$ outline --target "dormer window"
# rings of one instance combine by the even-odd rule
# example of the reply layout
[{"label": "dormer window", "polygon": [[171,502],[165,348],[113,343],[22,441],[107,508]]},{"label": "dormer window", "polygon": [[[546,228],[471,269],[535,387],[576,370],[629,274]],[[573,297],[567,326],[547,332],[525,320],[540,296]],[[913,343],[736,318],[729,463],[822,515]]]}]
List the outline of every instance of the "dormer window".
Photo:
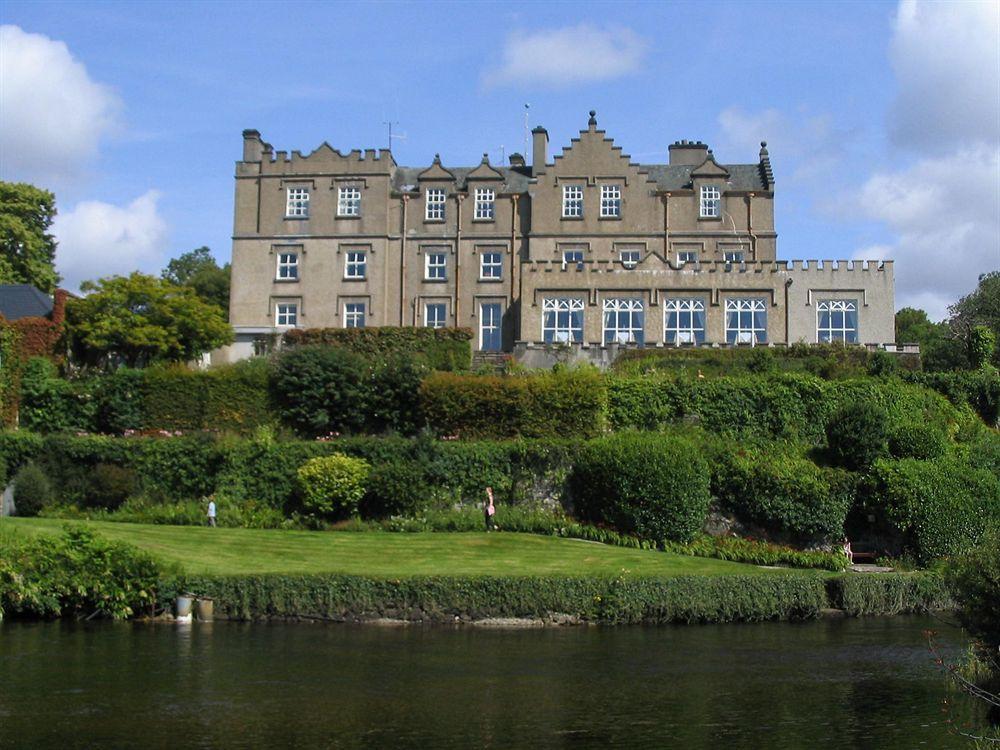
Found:
[{"label": "dormer window", "polygon": [[700,218],[719,218],[721,214],[721,192],[717,186],[701,186],[700,195]]},{"label": "dormer window", "polygon": [[425,216],[425,220],[430,221],[443,221],[445,218],[445,206],[446,194],[444,189],[440,188],[428,188],[426,191]]},{"label": "dormer window", "polygon": [[338,216],[343,217],[358,217],[360,214],[361,192],[359,188],[354,186],[346,186],[338,188]]},{"label": "dormer window", "polygon": [[582,218],[583,214],[583,190],[582,186],[576,185],[563,185],[562,218]]},{"label": "dormer window", "polygon": [[618,185],[601,185],[601,201],[600,214],[601,218],[620,218],[621,214],[621,187]]},{"label": "dormer window", "polygon": [[474,218],[477,220],[494,220],[495,191],[490,188],[476,188],[475,193],[475,205]]},{"label": "dormer window", "polygon": [[309,189],[305,187],[287,187],[286,213],[286,217],[291,218],[307,218],[309,214]]}]

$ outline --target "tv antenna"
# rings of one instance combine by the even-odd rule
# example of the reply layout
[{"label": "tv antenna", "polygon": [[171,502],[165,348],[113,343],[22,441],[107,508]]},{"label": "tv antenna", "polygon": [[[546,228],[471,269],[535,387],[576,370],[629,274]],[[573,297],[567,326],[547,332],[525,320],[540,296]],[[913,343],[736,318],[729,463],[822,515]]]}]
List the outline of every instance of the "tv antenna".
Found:
[{"label": "tv antenna", "polygon": [[382,123],[383,125],[387,126],[387,141],[388,145],[387,150],[392,151],[392,145],[393,139],[400,140],[405,140],[408,136],[404,133],[393,135],[393,125],[399,125],[398,121],[387,120]]},{"label": "tv antenna", "polygon": [[529,118],[530,104],[525,102],[524,107],[524,154],[527,159],[529,144]]}]

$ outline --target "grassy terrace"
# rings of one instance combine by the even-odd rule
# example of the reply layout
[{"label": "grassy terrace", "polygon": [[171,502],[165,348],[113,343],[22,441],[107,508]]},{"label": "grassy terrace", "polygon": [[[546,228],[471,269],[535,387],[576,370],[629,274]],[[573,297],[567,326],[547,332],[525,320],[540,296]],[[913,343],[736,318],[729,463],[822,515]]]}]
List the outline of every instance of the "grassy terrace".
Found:
[{"label": "grassy terrace", "polygon": [[130,542],[165,561],[179,564],[186,572],[194,574],[333,573],[394,577],[417,575],[533,575],[571,576],[617,574],[624,568],[636,575],[652,576],[745,574],[771,572],[755,566],[653,551],[626,549],[591,542],[525,534],[499,533],[422,533],[281,531],[129,524],[124,523],[7,518],[0,520],[0,532],[19,534],[56,534],[68,523],[84,524],[108,538]]}]

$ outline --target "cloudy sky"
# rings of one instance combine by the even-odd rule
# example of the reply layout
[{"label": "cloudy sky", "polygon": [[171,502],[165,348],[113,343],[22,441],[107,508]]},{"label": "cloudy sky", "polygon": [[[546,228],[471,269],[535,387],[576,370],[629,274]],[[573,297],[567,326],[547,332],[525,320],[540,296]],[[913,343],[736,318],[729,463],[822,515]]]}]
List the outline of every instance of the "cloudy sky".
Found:
[{"label": "cloudy sky", "polygon": [[755,162],[760,140],[768,141],[777,181],[776,218],[781,258],[895,258],[898,307],[915,304],[941,319],[948,304],[975,287],[978,274],[1000,268],[1000,1],[821,3],[451,3],[447,4],[22,2],[6,0],[0,9],[0,178],[43,185],[57,195],[58,267],[71,289],[84,279],[139,269],[157,272],[171,256],[207,244],[221,261],[228,259],[232,217],[233,163],[241,154],[241,130],[256,127],[277,149],[310,151],[325,140],[342,149],[386,146],[386,121],[394,121],[393,153],[403,165],[428,165],[437,151],[446,165],[466,165],[524,148],[524,104],[530,104],[530,125],[545,125],[556,149],[586,126],[587,110],[595,108],[600,126],[639,162],[664,162],[668,143],[681,138],[707,140],[722,162]]}]

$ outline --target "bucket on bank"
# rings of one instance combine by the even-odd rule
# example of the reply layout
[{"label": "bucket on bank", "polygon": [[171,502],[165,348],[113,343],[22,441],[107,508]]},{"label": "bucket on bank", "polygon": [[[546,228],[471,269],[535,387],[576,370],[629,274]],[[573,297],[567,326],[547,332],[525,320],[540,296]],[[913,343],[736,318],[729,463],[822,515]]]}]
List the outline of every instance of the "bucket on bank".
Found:
[{"label": "bucket on bank", "polygon": [[206,597],[197,597],[195,604],[196,619],[200,622],[212,622],[214,619],[214,603],[213,599]]},{"label": "bucket on bank", "polygon": [[192,618],[192,608],[194,601],[194,597],[188,593],[177,597],[175,601],[176,619],[181,622],[190,622]]}]

